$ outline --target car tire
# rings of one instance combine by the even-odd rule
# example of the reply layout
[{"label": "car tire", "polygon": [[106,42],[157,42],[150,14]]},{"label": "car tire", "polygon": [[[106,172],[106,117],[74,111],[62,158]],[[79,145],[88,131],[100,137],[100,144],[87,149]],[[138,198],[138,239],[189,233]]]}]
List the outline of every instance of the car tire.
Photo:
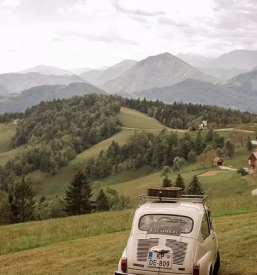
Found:
[{"label": "car tire", "polygon": [[214,267],[213,275],[218,275],[219,270],[220,266],[220,254],[218,250],[216,260]]}]

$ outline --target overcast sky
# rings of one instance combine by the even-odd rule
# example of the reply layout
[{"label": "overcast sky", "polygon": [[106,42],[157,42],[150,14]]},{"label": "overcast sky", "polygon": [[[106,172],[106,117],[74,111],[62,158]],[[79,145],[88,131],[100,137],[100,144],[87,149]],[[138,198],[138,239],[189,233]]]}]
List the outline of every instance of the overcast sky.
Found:
[{"label": "overcast sky", "polygon": [[150,55],[154,55],[163,52],[169,52],[173,54],[184,53],[189,53],[209,55],[217,55],[237,49],[244,49],[257,50],[257,0],[104,0],[0,0],[0,73],[20,70],[42,64],[50,65],[68,69],[83,67],[96,68],[105,65],[112,65],[124,59],[131,59],[140,60]]}]

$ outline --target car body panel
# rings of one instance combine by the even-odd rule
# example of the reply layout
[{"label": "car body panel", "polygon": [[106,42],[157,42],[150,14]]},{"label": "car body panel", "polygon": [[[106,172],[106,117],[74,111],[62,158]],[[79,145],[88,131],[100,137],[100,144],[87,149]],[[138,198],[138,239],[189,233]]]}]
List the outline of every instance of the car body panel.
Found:
[{"label": "car body panel", "polygon": [[[210,213],[208,207],[202,203],[182,202],[148,202],[138,208],[135,213],[132,225],[131,233],[122,256],[127,258],[127,273],[122,273],[119,263],[118,270],[119,274],[138,275],[164,275],[189,274],[193,274],[193,266],[197,261],[200,265],[200,275],[206,275],[213,270],[218,249],[218,245],[216,233],[211,227]],[[193,226],[191,231],[187,233],[181,231],[178,235],[165,233],[160,234],[158,233],[150,234],[149,231],[141,231],[139,224],[141,218],[148,214],[155,215],[176,216],[189,218],[193,220]],[[172,264],[171,268],[165,268],[148,266],[147,260],[150,252],[165,251],[172,254]],[[209,236],[203,236],[201,230],[204,219],[207,219]]]}]

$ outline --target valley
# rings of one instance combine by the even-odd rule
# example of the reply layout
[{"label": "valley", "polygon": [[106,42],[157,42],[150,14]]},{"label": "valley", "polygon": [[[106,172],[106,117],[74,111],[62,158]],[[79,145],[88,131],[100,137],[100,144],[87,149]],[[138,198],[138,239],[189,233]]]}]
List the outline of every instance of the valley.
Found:
[{"label": "valley", "polygon": [[[131,210],[115,211],[58,219],[5,226],[1,226],[0,230],[5,237],[0,242],[0,273],[9,275],[20,274],[69,274],[73,272],[90,275],[96,274],[100,275],[111,274],[116,269],[119,258],[126,243],[131,225],[134,211],[139,202],[138,196],[146,191],[148,187],[162,185],[161,170],[148,167],[143,167],[133,171],[125,171],[98,181],[91,180],[95,193],[101,188],[110,187],[130,197],[130,204]],[[255,275],[255,258],[256,244],[255,240],[257,232],[255,228],[257,205],[256,197],[251,196],[251,190],[256,188],[257,183],[255,178],[250,175],[243,177],[234,171],[226,171],[208,165],[204,168],[200,168],[197,163],[188,163],[181,173],[187,185],[195,173],[198,177],[205,191],[209,196],[214,220],[214,227],[218,234],[221,254],[221,275],[239,274],[244,275]],[[113,140],[123,144],[127,143],[127,138],[135,132],[147,131],[156,134],[165,128],[159,121],[135,110],[123,107],[118,115],[122,125],[122,130],[113,136],[93,146],[89,149],[81,153],[65,167],[61,168],[57,175],[52,176],[39,171],[32,172],[29,176],[34,184],[34,189],[38,198],[55,194],[63,195],[69,182],[78,169],[82,169],[89,158],[97,156],[102,149],[106,150]],[[21,150],[21,147],[11,151],[7,142],[15,132],[15,124],[1,124],[0,158],[2,163],[10,157],[15,155],[15,150]],[[236,154],[232,159],[224,158],[227,167],[237,168],[247,165],[247,158],[249,154],[246,149],[237,145]],[[218,132],[226,138],[232,138],[238,130],[243,129],[250,131],[248,134],[253,138],[257,128],[256,124],[228,125],[228,129]],[[172,181],[176,179],[177,173],[173,171],[169,176]],[[176,132],[176,129],[167,129],[183,136],[186,130]],[[103,250],[108,251],[107,255],[101,255]],[[187,132],[194,137],[197,132]]]},{"label": "valley", "polygon": [[257,27],[257,0],[240,1],[236,0],[184,1],[109,0],[0,0],[0,262],[0,275],[153,275],[257,275]]}]

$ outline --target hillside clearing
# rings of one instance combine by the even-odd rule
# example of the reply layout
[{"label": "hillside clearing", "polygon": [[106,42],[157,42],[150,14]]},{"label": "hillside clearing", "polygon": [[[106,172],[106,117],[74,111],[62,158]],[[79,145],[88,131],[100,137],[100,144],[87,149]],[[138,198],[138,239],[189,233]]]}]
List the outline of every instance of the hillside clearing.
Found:
[{"label": "hillside clearing", "polygon": [[122,123],[123,126],[129,128],[148,129],[160,129],[167,128],[154,118],[150,117],[145,114],[142,113],[128,108],[122,107],[121,110],[120,115],[119,113],[118,117]]},{"label": "hillside clearing", "polygon": [[204,173],[198,176],[202,177],[209,176],[213,176],[219,173],[221,173],[221,171],[209,171]]}]

